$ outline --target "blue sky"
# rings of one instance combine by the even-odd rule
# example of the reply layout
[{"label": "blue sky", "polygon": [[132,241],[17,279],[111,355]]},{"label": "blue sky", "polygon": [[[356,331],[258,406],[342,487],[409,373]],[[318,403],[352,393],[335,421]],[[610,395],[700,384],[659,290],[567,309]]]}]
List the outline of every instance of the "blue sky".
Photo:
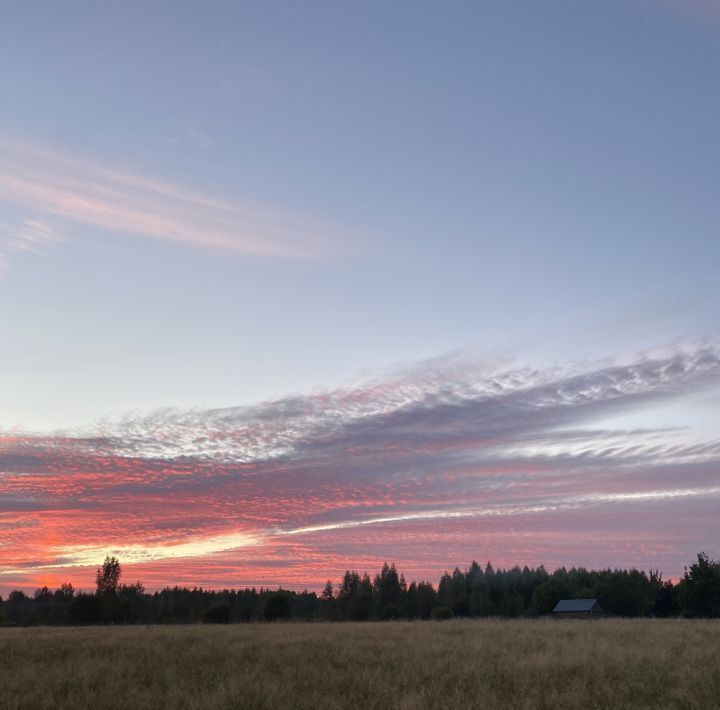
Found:
[{"label": "blue sky", "polygon": [[[333,393],[378,382],[439,377],[450,388],[473,372],[539,372],[538,381],[604,371],[605,367],[717,351],[720,248],[720,6],[711,1],[631,0],[624,2],[162,3],[0,2],[0,430],[17,433],[86,432],[140,420],[158,408],[210,410]],[[712,437],[718,410],[718,381],[709,377],[669,398],[601,410],[586,427],[649,428],[684,426],[686,443]]]},{"label": "blue sky", "polygon": [[7,3],[2,12],[0,71],[5,107],[0,118],[2,136],[237,203],[260,203],[266,212],[301,224],[296,247],[318,222],[329,244],[306,259],[265,257],[173,244],[45,213],[37,200],[22,204],[0,192],[0,214],[6,236],[28,220],[39,220],[62,235],[41,254],[4,250],[0,319],[11,344],[3,359],[4,389],[12,391],[4,425],[59,426],[129,409],[175,405],[227,405],[344,381],[364,369],[420,359],[470,345],[495,354],[553,359],[611,354],[689,335],[712,334],[718,326],[718,139],[720,119],[720,19],[710,7],[634,1],[629,3],[482,3],[304,4],[131,4],[109,9],[90,3]]}]

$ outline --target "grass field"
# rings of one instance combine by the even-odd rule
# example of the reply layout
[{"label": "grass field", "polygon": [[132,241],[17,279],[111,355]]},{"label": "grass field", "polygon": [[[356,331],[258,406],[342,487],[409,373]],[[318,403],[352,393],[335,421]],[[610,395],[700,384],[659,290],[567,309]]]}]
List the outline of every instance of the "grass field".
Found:
[{"label": "grass field", "polygon": [[720,708],[720,622],[677,620],[605,620],[585,621],[517,620],[460,620],[448,622],[402,622],[347,624],[263,624],[219,626],[52,628],[0,629],[0,708],[134,708],[542,708],[582,710],[596,708]]}]

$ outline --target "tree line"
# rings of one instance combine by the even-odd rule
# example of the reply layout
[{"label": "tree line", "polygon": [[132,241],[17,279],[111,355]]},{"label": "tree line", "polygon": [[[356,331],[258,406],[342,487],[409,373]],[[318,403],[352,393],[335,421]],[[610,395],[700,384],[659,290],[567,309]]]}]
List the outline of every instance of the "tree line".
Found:
[{"label": "tree line", "polygon": [[140,581],[123,585],[120,561],[108,556],[97,572],[95,593],[78,592],[67,582],[57,589],[39,588],[30,596],[19,590],[12,591],[5,601],[0,596],[0,625],[43,625],[223,623],[293,619],[300,620],[353,621],[403,619],[445,619],[455,617],[537,617],[549,614],[560,599],[597,598],[604,613],[628,617],[655,616],[720,617],[720,563],[701,552],[677,584],[664,580],[658,571],[610,569],[560,568],[549,574],[544,567],[496,569],[489,563],[483,568],[474,560],[468,568],[444,573],[437,586],[425,581],[407,583],[394,564],[385,563],[374,578],[348,569],[336,586],[329,579],[321,594],[264,588],[214,591],[197,588],[170,587],[149,594]]}]

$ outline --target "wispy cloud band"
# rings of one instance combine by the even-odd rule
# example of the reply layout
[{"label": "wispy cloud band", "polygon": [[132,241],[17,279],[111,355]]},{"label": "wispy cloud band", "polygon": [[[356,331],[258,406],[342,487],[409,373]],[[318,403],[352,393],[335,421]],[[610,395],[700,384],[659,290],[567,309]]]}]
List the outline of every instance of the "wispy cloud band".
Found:
[{"label": "wispy cloud band", "polygon": [[266,257],[317,259],[340,252],[340,246],[327,227],[316,221],[275,208],[262,207],[249,201],[230,201],[167,182],[120,170],[74,155],[18,141],[0,140],[0,199],[24,208],[33,215],[62,218],[65,222],[94,226],[107,231],[175,242],[191,246]]}]

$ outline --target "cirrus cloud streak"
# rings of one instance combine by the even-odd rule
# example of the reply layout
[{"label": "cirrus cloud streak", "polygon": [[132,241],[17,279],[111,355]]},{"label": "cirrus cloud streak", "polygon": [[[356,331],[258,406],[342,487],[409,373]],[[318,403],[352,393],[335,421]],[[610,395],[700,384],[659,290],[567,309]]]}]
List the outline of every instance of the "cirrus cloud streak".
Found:
[{"label": "cirrus cloud streak", "polygon": [[283,210],[260,205],[249,200],[241,201],[223,199],[172,183],[129,172],[72,154],[16,140],[0,139],[0,199],[28,212],[33,217],[25,221],[25,227],[10,227],[0,232],[0,242],[5,241],[7,246],[17,242],[16,232],[28,232],[27,224],[34,225],[35,238],[54,234],[54,229],[47,221],[54,219],[70,225],[88,225],[109,232],[168,241],[195,247],[270,258],[319,259],[341,252],[340,245],[328,226],[318,221]]}]

